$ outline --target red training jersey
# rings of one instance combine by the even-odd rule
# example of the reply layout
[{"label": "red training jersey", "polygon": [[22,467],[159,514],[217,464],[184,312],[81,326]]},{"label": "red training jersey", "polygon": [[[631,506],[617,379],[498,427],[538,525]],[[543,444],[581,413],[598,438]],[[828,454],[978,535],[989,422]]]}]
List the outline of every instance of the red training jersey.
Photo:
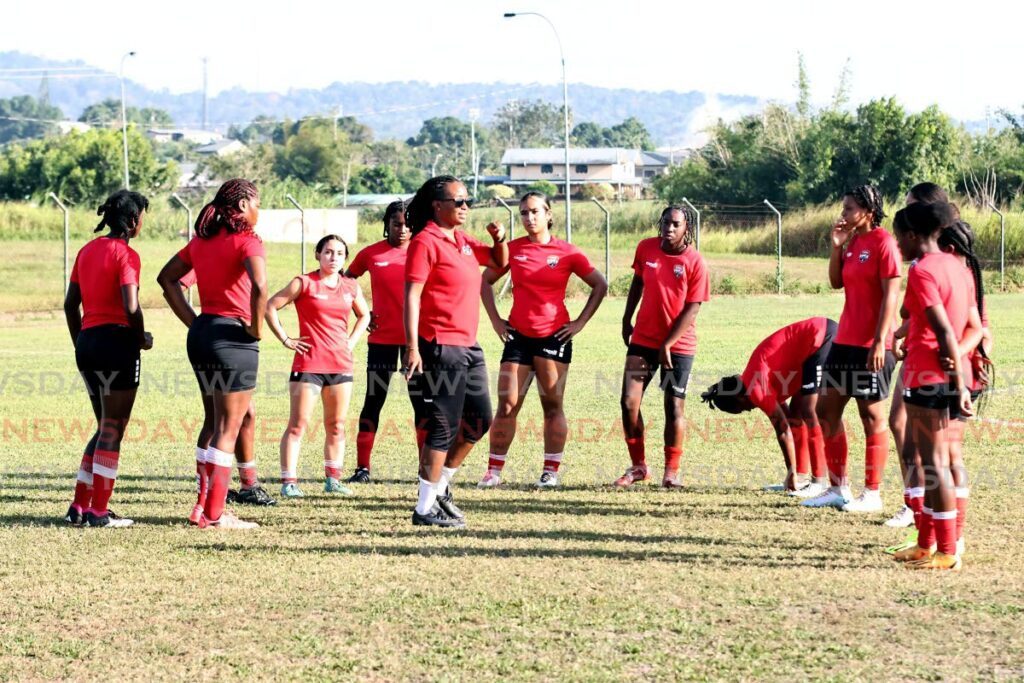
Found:
[{"label": "red training jersey", "polygon": [[251,282],[244,266],[244,259],[252,257],[265,257],[265,249],[259,237],[254,232],[231,233],[224,230],[209,238],[194,237],[178,254],[179,258],[194,269],[203,313],[242,319],[249,325]]},{"label": "red training jersey", "polygon": [[511,270],[513,301],[508,324],[523,335],[536,338],[550,336],[569,321],[570,317],[564,302],[569,278],[572,273],[583,279],[594,271],[594,267],[585,255],[576,247],[552,236],[547,244],[534,243],[526,236],[510,241],[509,246],[510,263],[501,273]]},{"label": "red training jersey", "polygon": [[476,344],[479,319],[479,293],[482,280],[480,266],[488,264],[491,256],[491,248],[456,228],[453,239],[449,239],[437,224],[429,221],[424,229],[414,236],[410,244],[406,266],[405,278],[408,283],[424,283],[421,297],[418,336],[438,344],[468,347]]},{"label": "red training jersey", "polygon": [[179,279],[179,284],[187,289],[195,285],[197,281],[194,268],[187,272],[184,276]]},{"label": "red training jersey", "polygon": [[103,236],[90,241],[77,254],[70,278],[70,282],[78,284],[81,292],[83,313],[82,330],[106,324],[130,325],[124,309],[121,287],[125,285],[138,285],[140,281],[141,262],[138,254],[123,240]]},{"label": "red training jersey", "polygon": [[[855,233],[842,250],[842,275],[845,301],[834,343],[851,346],[870,347],[873,342],[883,302],[883,280],[900,276],[901,258],[895,238],[883,228],[877,227],[864,234]],[[895,329],[891,324],[885,342],[885,348],[891,348]]]},{"label": "red training jersey", "polygon": [[743,384],[752,403],[767,414],[771,414],[777,405],[783,403],[801,390],[802,366],[824,343],[829,321],[826,317],[815,317],[791,324],[778,330],[765,339],[755,348],[741,377]]},{"label": "red training jersey", "polygon": [[353,357],[348,345],[348,327],[353,305],[360,287],[355,279],[341,276],[334,287],[326,285],[318,270],[298,277],[301,283],[301,292],[294,302],[299,322],[299,336],[306,337],[311,349],[304,354],[295,353],[291,372],[324,373],[332,374],[353,372]]},{"label": "red training jersey", "polygon": [[[708,270],[701,255],[691,245],[680,254],[667,254],[660,248],[661,237],[643,239],[637,246],[633,263],[634,274],[643,280],[643,294],[631,339],[632,343],[651,348],[660,348],[668,338],[672,325],[687,303],[708,301],[710,289]],[[697,346],[696,324],[694,323],[672,347],[671,353],[683,355],[695,355]]]},{"label": "red training jersey", "polygon": [[[927,254],[918,260],[909,271],[904,304],[910,314],[910,323],[906,343],[907,353],[903,367],[905,387],[909,389],[927,385],[946,384],[948,380],[947,374],[940,364],[939,345],[935,334],[925,315],[925,310],[933,306],[941,305],[944,309],[955,336],[960,340],[967,325],[970,307],[975,305],[973,282],[967,287],[963,266],[954,255],[938,252]],[[966,377],[965,384],[970,387],[970,378]]]},{"label": "red training jersey", "polygon": [[404,325],[404,295],[405,275],[408,247],[404,248],[391,246],[386,239],[365,247],[357,254],[348,267],[348,271],[357,278],[366,272],[370,273],[373,316],[376,329],[368,335],[368,342],[377,344],[398,345],[406,345]]}]

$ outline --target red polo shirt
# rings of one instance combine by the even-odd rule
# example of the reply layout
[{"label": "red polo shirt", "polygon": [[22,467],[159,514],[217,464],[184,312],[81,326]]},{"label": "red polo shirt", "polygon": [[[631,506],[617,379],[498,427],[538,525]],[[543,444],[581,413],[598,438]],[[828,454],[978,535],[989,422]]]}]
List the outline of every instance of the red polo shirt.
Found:
[{"label": "red polo shirt", "polygon": [[[976,305],[973,283],[968,287],[963,266],[955,256],[944,253],[930,253],[919,259],[909,270],[904,305],[910,314],[910,324],[906,341],[907,355],[902,366],[905,385],[908,389],[929,385],[947,383],[948,377],[940,362],[938,340],[925,315],[926,309],[939,305],[943,307],[956,338],[961,339],[968,322],[970,306]],[[965,380],[966,387],[972,385],[969,373]]]},{"label": "red polo shirt", "polygon": [[124,309],[121,287],[125,285],[138,285],[141,267],[140,256],[123,240],[104,237],[99,237],[87,243],[77,254],[70,278],[71,282],[79,285],[83,309],[82,330],[107,324],[130,325]]},{"label": "red polo shirt", "polygon": [[[873,342],[883,301],[883,280],[900,276],[901,259],[895,238],[883,228],[877,227],[864,234],[856,234],[849,240],[842,253],[842,273],[845,301],[834,343],[848,346],[870,347]],[[894,329],[891,325],[885,343],[885,348],[891,348]]]},{"label": "red polo shirt", "polygon": [[178,254],[179,258],[194,269],[203,313],[242,319],[248,324],[250,315],[251,282],[244,266],[245,259],[251,257],[265,257],[264,247],[259,237],[253,232],[232,233],[222,230],[211,238],[194,237]]},{"label": "red polo shirt", "polygon": [[392,247],[386,239],[365,247],[357,254],[348,267],[348,271],[357,278],[366,272],[370,273],[373,316],[376,328],[368,337],[368,343],[405,346],[406,342],[404,324],[404,295],[405,273],[408,252],[408,248]]},{"label": "red polo shirt", "polygon": [[815,317],[791,324],[775,332],[760,343],[753,352],[741,377],[743,384],[752,403],[770,416],[778,404],[783,403],[801,390],[802,368],[807,359],[819,350],[824,342],[829,321],[826,317]]},{"label": "red polo shirt", "polygon": [[[687,303],[708,301],[710,288],[708,272],[703,258],[691,245],[680,254],[667,254],[660,248],[661,237],[653,237],[642,240],[637,247],[633,264],[634,273],[642,279],[644,287],[631,342],[650,348],[659,348],[665,343],[675,319],[679,316]],[[671,352],[680,355],[695,355],[697,346],[696,324],[694,323],[672,347]]]}]

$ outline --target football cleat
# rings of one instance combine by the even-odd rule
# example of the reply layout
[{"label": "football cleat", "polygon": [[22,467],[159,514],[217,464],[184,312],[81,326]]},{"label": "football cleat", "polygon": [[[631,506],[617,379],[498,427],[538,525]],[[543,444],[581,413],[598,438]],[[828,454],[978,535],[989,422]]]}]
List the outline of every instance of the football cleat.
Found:
[{"label": "football cleat", "polygon": [[645,466],[632,466],[627,469],[623,475],[613,482],[613,486],[621,488],[630,487],[633,483],[648,481],[650,477],[649,469]]}]

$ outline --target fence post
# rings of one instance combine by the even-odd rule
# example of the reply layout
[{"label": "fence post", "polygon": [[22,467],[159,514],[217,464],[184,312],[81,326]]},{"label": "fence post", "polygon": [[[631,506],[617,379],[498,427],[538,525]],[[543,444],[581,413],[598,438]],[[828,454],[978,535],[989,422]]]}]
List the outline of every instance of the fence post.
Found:
[{"label": "fence post", "polygon": [[69,211],[55,193],[51,192],[47,195],[58,207],[63,212],[63,294],[66,296],[69,284]]},{"label": "fence post", "polygon": [[[508,241],[511,241],[513,236],[513,230],[515,219],[515,215],[513,210],[501,197],[496,197],[496,199],[509,213]],[[511,284],[511,275],[509,273],[499,292],[498,298],[504,297]]]},{"label": "fence post", "polygon": [[695,236],[695,246],[698,252],[700,249],[701,221],[701,213],[685,196],[680,200],[687,205],[696,215]]},{"label": "fence post", "polygon": [[[190,242],[192,238],[193,222],[193,217],[192,210],[177,193],[172,193],[171,198],[176,203],[187,213],[186,242]],[[192,289],[190,286],[187,290],[186,297],[189,304],[191,306],[193,302],[192,297]]]},{"label": "fence post", "polygon": [[596,198],[592,198],[592,200],[602,211],[605,215],[605,276],[610,285],[611,280],[610,271],[610,213],[608,209],[602,205],[600,201]]},{"label": "fence post", "polygon": [[306,254],[305,250],[306,244],[306,226],[304,218],[304,209],[291,194],[286,194],[286,199],[297,208],[300,213],[301,233],[301,245],[300,270],[304,275],[306,272]]},{"label": "fence post", "polygon": [[1005,292],[1005,218],[1003,213],[998,209],[994,203],[990,203],[991,208],[1000,217],[1000,290]]},{"label": "fence post", "polygon": [[782,215],[771,203],[767,198],[762,201],[776,214],[777,220],[777,290],[780,295],[783,293],[782,254]]}]

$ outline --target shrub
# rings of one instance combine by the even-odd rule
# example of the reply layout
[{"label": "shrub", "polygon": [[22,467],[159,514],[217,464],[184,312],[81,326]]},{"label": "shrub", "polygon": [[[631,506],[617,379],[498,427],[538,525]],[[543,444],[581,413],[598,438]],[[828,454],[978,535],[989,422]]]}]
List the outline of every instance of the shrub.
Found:
[{"label": "shrub", "polygon": [[524,189],[528,192],[539,192],[549,197],[553,197],[557,195],[559,191],[557,186],[552,182],[544,180],[539,180],[529,185]]},{"label": "shrub", "polygon": [[615,190],[611,184],[607,183],[587,183],[581,187],[579,194],[582,198],[587,200],[594,199],[601,201],[609,201],[615,199]]},{"label": "shrub", "polygon": [[516,195],[515,190],[507,185],[500,184],[484,187],[480,193],[482,199],[500,199],[507,200],[515,197]]}]

